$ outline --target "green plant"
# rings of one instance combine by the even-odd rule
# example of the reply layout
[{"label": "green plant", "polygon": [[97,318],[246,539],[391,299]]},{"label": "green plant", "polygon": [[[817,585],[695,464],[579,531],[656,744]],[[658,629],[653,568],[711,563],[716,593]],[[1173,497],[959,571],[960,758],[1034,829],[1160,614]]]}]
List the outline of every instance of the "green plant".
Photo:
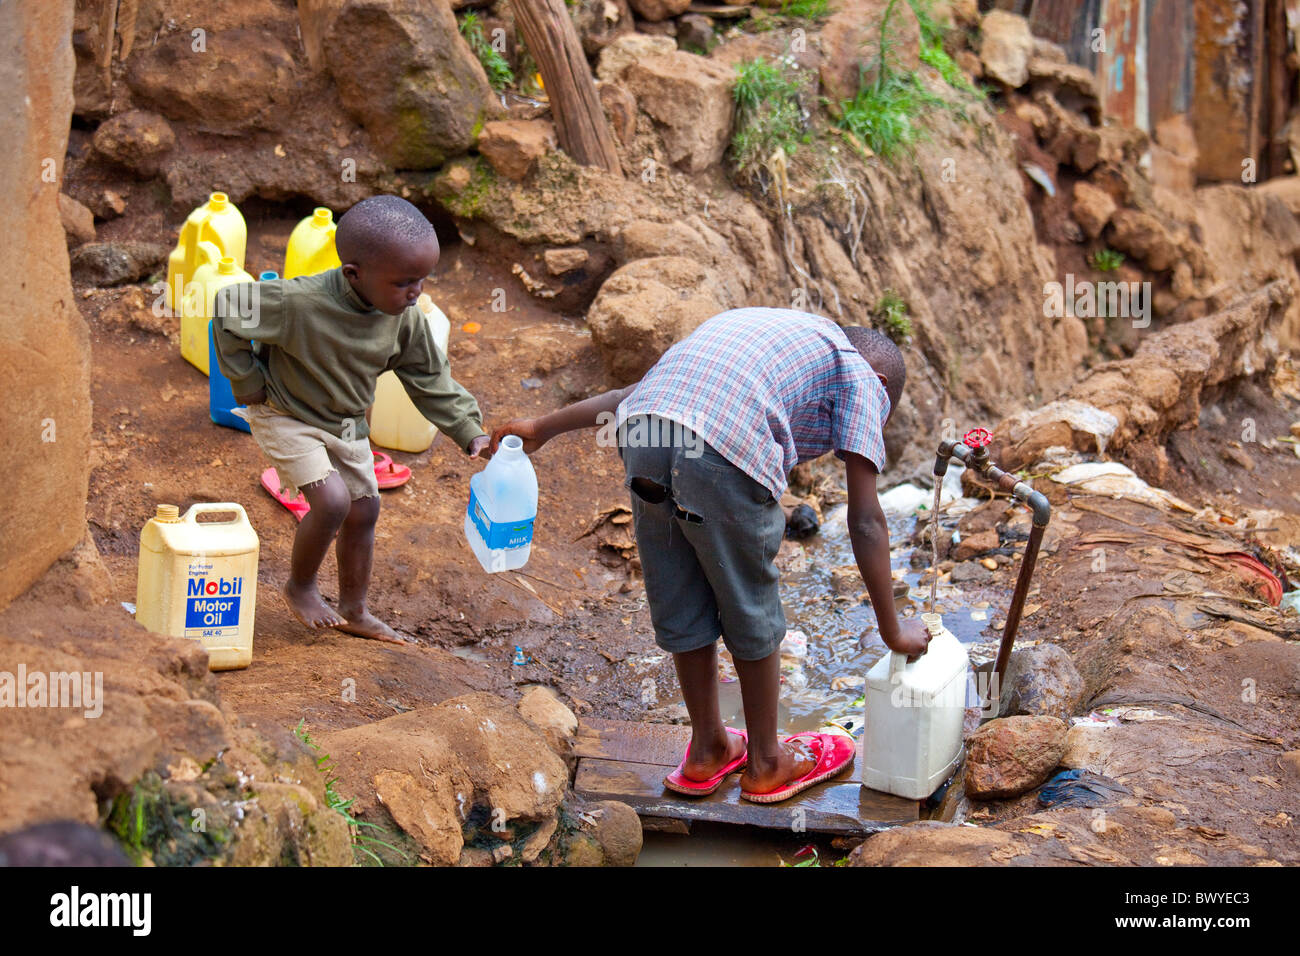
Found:
[{"label": "green plant", "polygon": [[919,55],[921,60],[936,69],[948,85],[981,98],[986,98],[985,92],[972,84],[966,75],[946,51],[943,43],[949,30],[934,18],[931,8],[933,0],[908,0],[920,26],[920,46]]},{"label": "green plant", "polygon": [[814,20],[826,17],[829,13],[829,0],[785,0],[780,7],[780,15],[785,17]]},{"label": "green plant", "polygon": [[873,310],[872,317],[877,328],[881,329],[895,341],[901,344],[907,341],[912,334],[913,328],[908,312],[907,304],[898,292],[892,289],[886,289]]},{"label": "green plant", "polygon": [[1125,260],[1125,256],[1120,252],[1107,248],[1102,248],[1091,253],[1088,260],[1090,266],[1094,269],[1101,272],[1110,272],[1119,268]]},{"label": "green plant", "polygon": [[800,143],[808,141],[807,125],[809,117],[799,98],[801,88],[799,82],[788,77],[784,67],[791,65],[784,59],[776,64],[760,59],[739,62],[733,94],[737,107],[735,131],[731,144],[732,160],[737,171],[743,175],[751,175],[766,163],[779,147],[788,155],[793,154]]},{"label": "green plant", "polygon": [[484,68],[491,87],[498,90],[513,83],[515,78],[505,58],[485,38],[477,14],[471,12],[464,15],[460,23],[460,31]]},{"label": "green plant", "polygon": [[363,856],[378,866],[384,865],[382,860],[374,850],[381,848],[391,850],[405,862],[408,855],[395,845],[363,832],[363,828],[369,828],[383,834],[388,834],[387,829],[377,824],[359,820],[352,815],[351,808],[356,798],[344,799],[335,788],[338,778],[331,775],[334,769],[331,756],[321,752],[320,748],[313,742],[305,728],[305,721],[301,720],[292,732],[301,742],[318,755],[314,759],[317,770],[327,777],[324,786],[327,806],[342,816],[349,826],[354,854]]}]

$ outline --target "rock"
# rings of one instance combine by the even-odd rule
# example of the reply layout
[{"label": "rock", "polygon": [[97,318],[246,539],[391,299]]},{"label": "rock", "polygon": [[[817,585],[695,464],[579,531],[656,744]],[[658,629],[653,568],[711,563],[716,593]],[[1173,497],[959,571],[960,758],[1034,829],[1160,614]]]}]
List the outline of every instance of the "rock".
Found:
[{"label": "rock", "polygon": [[1126,253],[1143,262],[1153,271],[1161,271],[1172,268],[1179,255],[1178,243],[1161,221],[1151,214],[1132,209],[1123,209],[1115,213],[1112,219],[1114,231],[1110,244],[1113,248]]},{"label": "rock", "polygon": [[402,169],[427,169],[442,165],[446,159],[469,150],[492,105],[491,90],[481,65],[459,33],[457,22],[447,3],[416,0],[351,0],[333,21],[324,46],[325,59],[346,109],[367,131],[377,151],[389,165]]},{"label": "rock", "polygon": [[562,758],[571,752],[578,725],[577,717],[559,698],[555,691],[548,687],[536,686],[529,689],[517,704],[518,713],[526,720],[543,733],[551,747]]},{"label": "rock", "polygon": [[675,256],[659,256],[634,261],[616,270],[605,282],[586,316],[593,340],[611,377],[622,384],[637,381],[672,344],[684,337],[709,318],[736,305],[712,271],[689,259]]},{"label": "rock", "polygon": [[596,68],[596,77],[603,82],[613,82],[619,80],[632,64],[644,58],[671,53],[676,50],[676,45],[671,38],[635,33],[629,33],[615,39],[601,51]]},{"label": "rock", "polygon": [[170,251],[169,247],[162,244],[132,240],[113,242],[92,242],[81,245],[70,255],[73,274],[79,283],[104,287],[138,281],[149,276],[164,263]]},{"label": "rock", "polygon": [[70,248],[85,243],[95,240],[94,216],[91,210],[61,191],[58,195],[58,209],[61,222]]},{"label": "rock", "polygon": [[1090,240],[1097,238],[1108,224],[1118,206],[1108,193],[1085,181],[1080,181],[1074,184],[1072,214]]},{"label": "rock", "polygon": [[600,846],[605,865],[627,867],[633,866],[642,848],[643,836],[640,820],[634,809],[626,804],[615,801],[603,801],[588,805],[588,810],[597,818],[595,837]]},{"label": "rock", "polygon": [[659,22],[682,14],[689,8],[691,0],[630,0],[632,6],[638,16],[646,21]]},{"label": "rock", "polygon": [[1283,779],[1287,781],[1292,790],[1300,790],[1300,750],[1294,750],[1283,753],[1279,758],[1278,762],[1283,771]]},{"label": "rock", "polygon": [[675,52],[639,59],[626,72],[626,85],[636,98],[640,109],[652,117],[661,133],[669,163],[687,172],[700,172],[720,162],[730,142],[734,108],[731,94],[735,73],[716,62],[689,53]]},{"label": "rock", "polygon": [[[0,386],[0,420],[15,444],[4,471],[10,494],[0,518],[4,555],[0,568],[0,609],[24,591],[63,554],[78,544],[85,532],[91,419],[89,330],[76,307],[69,278],[66,232],[61,224],[60,183],[44,177],[67,152],[73,104],[72,6],[66,3],[0,4],[0,33],[7,51],[0,88],[0,139],[4,144],[4,175],[0,177],[0,200],[15,224],[0,235],[3,261],[26,286],[7,309],[0,363],[7,371]],[[18,436],[40,436],[44,421],[57,429],[44,441],[29,441]],[[4,829],[20,824],[12,804],[6,807]],[[13,722],[11,711],[0,722]]]},{"label": "rock", "polygon": [[603,110],[619,142],[626,145],[632,142],[635,132],[637,112],[636,98],[623,85],[613,82],[601,82],[598,91]]},{"label": "rock", "polygon": [[953,560],[957,562],[963,562],[999,547],[999,538],[996,530],[988,529],[962,538],[951,553]]},{"label": "rock", "polygon": [[569,8],[569,14],[575,25],[585,53],[593,57],[618,37],[631,34],[635,28],[633,16],[627,0],[576,0]]},{"label": "rock", "polygon": [[448,866],[458,862],[464,845],[462,829],[452,785],[447,777],[435,776],[422,782],[408,772],[381,770],[372,779],[377,798],[386,808],[397,824],[420,845],[428,861],[435,865]]},{"label": "rock", "polygon": [[581,267],[589,260],[590,256],[586,249],[579,248],[568,248],[548,249],[543,252],[543,259],[549,273],[554,276],[563,275]]},{"label": "rock", "polygon": [[977,561],[965,561],[954,565],[951,574],[952,583],[979,584],[989,583],[992,579],[992,573]]},{"label": "rock", "polygon": [[1029,78],[1028,63],[1034,52],[1035,42],[1026,20],[1022,17],[999,10],[993,10],[982,18],[979,45],[979,52],[986,76],[992,77],[1010,88],[1017,88],[1025,84]]},{"label": "rock", "polygon": [[995,719],[984,725],[968,739],[964,784],[968,797],[979,800],[1003,799],[1017,796],[1043,783],[1059,763],[1066,749],[1067,724],[1058,718],[1046,716],[1014,716]]},{"label": "rock", "polygon": [[1065,720],[1076,713],[1085,692],[1084,682],[1068,653],[1055,644],[1041,644],[1036,646],[1014,650],[1011,655],[1000,691],[1000,713],[1005,716],[1050,716]]},{"label": "rock", "polygon": [[836,106],[855,97],[861,83],[874,83],[878,72],[881,26],[886,10],[892,5],[889,24],[890,67],[903,74],[916,70],[919,64],[920,27],[909,3],[891,3],[887,0],[858,0],[841,6],[822,26],[820,40],[823,57],[819,70],[822,87],[828,99]]},{"label": "rock", "polygon": [[160,160],[175,146],[175,134],[166,119],[159,114],[141,110],[131,110],[111,117],[99,126],[92,139],[96,152],[110,160],[128,168],[145,178],[156,176],[161,166]]},{"label": "rock", "polygon": [[677,44],[679,48],[692,52],[706,53],[715,40],[714,27],[713,21],[705,15],[691,13],[681,17],[678,22]]},{"label": "rock", "polygon": [[539,158],[557,144],[553,125],[548,120],[505,120],[489,122],[485,125],[478,141],[478,150],[498,172],[510,179],[517,181],[523,180]]},{"label": "rock", "polygon": [[[190,30],[181,30],[145,48],[129,61],[128,83],[137,101],[154,109],[170,119],[194,121],[198,127],[226,133],[262,128],[276,128],[291,114],[298,83],[297,71],[291,54],[275,36],[253,28],[206,32],[203,51],[195,51]],[[135,147],[152,148],[145,139],[117,144],[129,151]],[[163,136],[159,146],[167,141],[155,121],[146,126]]]},{"label": "rock", "polygon": [[1267,181],[1257,186],[1257,190],[1264,193],[1274,195],[1281,199],[1293,215],[1300,216],[1300,175],[1278,177]]},{"label": "rock", "polygon": [[831,587],[833,592],[838,595],[855,596],[861,592],[864,586],[859,569],[856,565],[845,565],[831,569]]},{"label": "rock", "polygon": [[1032,848],[1018,837],[999,830],[948,823],[921,821],[881,832],[871,836],[849,855],[849,866],[975,866],[1002,865],[1016,856],[1030,856]]},{"label": "rock", "polygon": [[[369,820],[381,805],[431,860],[459,859],[458,837],[471,842],[481,835],[503,837],[520,853],[535,829],[553,821],[569,780],[566,765],[551,749],[546,738],[505,701],[489,693],[473,693],[349,729],[322,735],[318,745],[335,758],[335,771],[348,793],[357,795],[353,813]],[[458,833],[450,833],[447,807],[453,808]],[[496,825],[508,826],[504,834]]]},{"label": "rock", "polygon": [[107,220],[118,217],[124,213],[127,207],[126,200],[116,191],[109,189],[105,189],[89,199],[87,203],[96,217]]},{"label": "rock", "polygon": [[1047,90],[1066,108],[1075,112],[1087,114],[1091,119],[1100,119],[1100,104],[1097,79],[1092,71],[1082,66],[1064,61],[1035,56],[1029,60],[1026,67],[1032,91]]}]

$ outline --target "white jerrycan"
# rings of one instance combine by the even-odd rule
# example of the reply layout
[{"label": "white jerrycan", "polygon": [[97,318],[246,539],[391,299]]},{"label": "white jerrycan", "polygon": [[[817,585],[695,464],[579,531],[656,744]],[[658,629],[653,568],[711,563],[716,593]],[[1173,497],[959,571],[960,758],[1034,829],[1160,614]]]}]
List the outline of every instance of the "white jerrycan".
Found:
[{"label": "white jerrycan", "polygon": [[529,558],[538,498],[536,475],[518,436],[510,435],[504,438],[485,469],[472,477],[470,483],[470,496],[464,524],[466,538],[484,570],[490,573],[522,568]]},{"label": "white jerrycan", "polygon": [[923,799],[935,791],[955,770],[961,754],[963,720],[967,697],[969,657],[961,643],[943,625],[940,614],[926,613],[920,617],[932,636],[926,653],[913,663],[907,663],[905,654],[891,651],[872,667],[867,676],[864,711],[865,729],[861,782],[867,787],[912,799]]},{"label": "white jerrycan", "polygon": [[[412,453],[422,452],[430,447],[438,433],[436,427],[418,411],[394,371],[385,371],[378,377],[370,422],[370,440],[380,447]],[[437,346],[445,358],[449,342],[450,322],[427,294],[421,294],[417,303],[428,322]]]}]

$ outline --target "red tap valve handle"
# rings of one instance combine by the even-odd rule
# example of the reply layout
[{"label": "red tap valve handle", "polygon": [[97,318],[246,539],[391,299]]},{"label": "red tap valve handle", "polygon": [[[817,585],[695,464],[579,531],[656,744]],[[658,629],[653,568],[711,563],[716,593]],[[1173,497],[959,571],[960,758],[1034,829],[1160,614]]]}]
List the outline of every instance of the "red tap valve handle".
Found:
[{"label": "red tap valve handle", "polygon": [[986,428],[974,428],[967,432],[963,438],[963,443],[973,449],[983,448],[991,443],[993,436]]}]

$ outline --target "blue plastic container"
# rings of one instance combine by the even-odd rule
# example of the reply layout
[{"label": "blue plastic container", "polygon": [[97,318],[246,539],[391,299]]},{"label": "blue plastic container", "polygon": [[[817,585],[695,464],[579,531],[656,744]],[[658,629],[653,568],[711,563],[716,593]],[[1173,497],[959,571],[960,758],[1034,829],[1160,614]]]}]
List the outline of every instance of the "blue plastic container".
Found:
[{"label": "blue plastic container", "polygon": [[[221,371],[217,361],[215,339],[211,321],[208,325],[209,353],[209,368],[210,418],[214,423],[246,432],[251,432],[248,423],[241,418],[233,414],[233,409],[246,407],[236,403],[231,384]],[[279,279],[278,274],[273,271],[264,271],[259,276],[259,281]],[[253,341],[253,350],[257,351],[256,343]]]}]

